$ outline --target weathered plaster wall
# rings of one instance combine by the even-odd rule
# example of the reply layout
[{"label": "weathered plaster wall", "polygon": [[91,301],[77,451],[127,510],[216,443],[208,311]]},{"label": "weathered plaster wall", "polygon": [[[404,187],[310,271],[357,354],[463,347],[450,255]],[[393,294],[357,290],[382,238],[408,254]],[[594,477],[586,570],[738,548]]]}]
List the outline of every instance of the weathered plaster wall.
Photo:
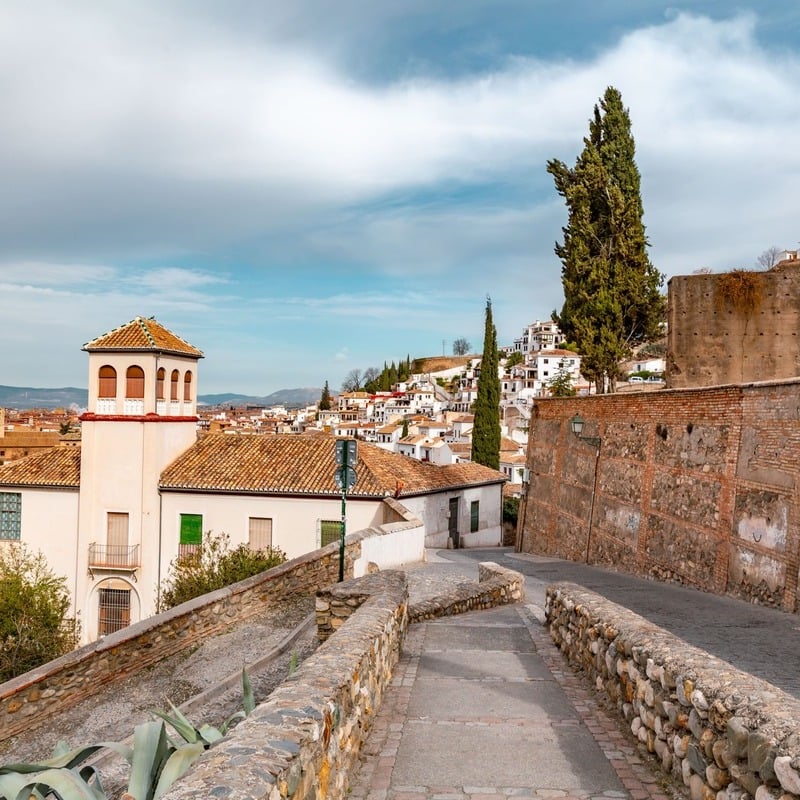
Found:
[{"label": "weathered plaster wall", "polygon": [[750,311],[739,310],[726,298],[721,286],[726,274],[705,274],[673,277],[669,283],[667,382],[671,388],[707,386],[797,377],[800,373],[800,266],[797,262],[787,262],[771,271],[751,273],[757,282],[759,298]]},{"label": "weathered plaster wall", "polygon": [[[797,604],[800,505],[795,491],[800,475],[800,380],[782,382],[590,397],[537,400],[531,421],[528,462],[531,480],[523,508],[518,548],[523,551],[596,563],[638,574],[677,582],[794,611]],[[569,421],[578,411],[586,421],[584,435],[602,438],[600,450],[572,435]]]}]

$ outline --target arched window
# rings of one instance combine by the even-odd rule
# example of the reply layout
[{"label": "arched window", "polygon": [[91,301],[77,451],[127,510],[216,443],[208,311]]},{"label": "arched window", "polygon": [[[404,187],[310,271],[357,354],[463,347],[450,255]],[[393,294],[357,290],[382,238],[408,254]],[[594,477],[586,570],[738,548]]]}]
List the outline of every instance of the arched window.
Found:
[{"label": "arched window", "polygon": [[190,371],[186,371],[184,378],[184,393],[183,398],[184,402],[190,402],[192,398],[191,397],[192,373]]},{"label": "arched window", "polygon": [[171,401],[178,401],[179,372],[177,369],[172,371],[171,375],[171,379],[170,396]]},{"label": "arched window", "polygon": [[126,372],[126,399],[144,399],[144,382],[145,384],[144,370],[138,366],[134,365],[129,367]]},{"label": "arched window", "polygon": [[106,399],[109,398],[116,398],[116,388],[117,374],[115,369],[109,365],[105,365],[100,368],[99,373],[98,397]]},{"label": "arched window", "polygon": [[158,369],[157,373],[156,388],[156,400],[165,400],[165,370],[163,367]]}]

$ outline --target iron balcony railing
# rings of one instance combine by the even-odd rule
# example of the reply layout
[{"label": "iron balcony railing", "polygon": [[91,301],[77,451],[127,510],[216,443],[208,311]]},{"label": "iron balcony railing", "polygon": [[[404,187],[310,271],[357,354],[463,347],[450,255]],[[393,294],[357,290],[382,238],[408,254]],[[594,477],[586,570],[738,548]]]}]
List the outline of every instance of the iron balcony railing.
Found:
[{"label": "iron balcony railing", "polygon": [[139,550],[139,545],[111,545],[93,543],[89,544],[89,567],[120,570],[134,570],[141,566]]}]

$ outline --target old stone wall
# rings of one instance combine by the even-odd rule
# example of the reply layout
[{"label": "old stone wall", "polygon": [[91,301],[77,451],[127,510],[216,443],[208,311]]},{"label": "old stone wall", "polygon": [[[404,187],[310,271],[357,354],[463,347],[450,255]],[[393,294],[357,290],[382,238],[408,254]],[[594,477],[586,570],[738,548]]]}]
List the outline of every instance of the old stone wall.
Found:
[{"label": "old stone wall", "polygon": [[[317,626],[324,644],[261,705],[226,738],[207,752],[192,770],[165,795],[165,800],[204,797],[251,797],[285,799],[342,800],[348,796],[350,774],[393,673],[411,617],[405,574],[389,569],[332,586],[317,593]],[[479,582],[465,582],[448,593],[426,602],[416,618],[451,615],[462,610],[508,603],[513,594],[521,600],[524,576],[488,561],[479,565]]]},{"label": "old stone wall", "polygon": [[227,737],[204,754],[191,771],[168,791],[164,800],[205,797],[322,798],[338,800],[347,796],[348,778],[398,660],[408,622],[407,607],[408,591],[404,573],[387,571],[349,581],[336,587],[336,596],[346,604],[349,595],[354,612],[337,631],[335,637],[326,641],[262,704]]},{"label": "old stone wall", "polygon": [[[522,504],[518,548],[523,551],[599,564],[649,577],[676,582],[792,611],[796,610],[800,537],[800,503],[795,488],[800,477],[800,380],[784,382],[572,398],[537,399],[531,421],[528,454],[530,483]],[[583,435],[602,439],[599,448],[572,435],[569,421],[578,412],[586,421]]]},{"label": "old stone wall", "polygon": [[[50,714],[80,703],[108,686],[171,655],[190,649],[206,638],[221,632],[233,623],[245,620],[261,611],[271,602],[291,594],[313,594],[318,588],[338,581],[339,545],[334,543],[321,549],[294,559],[261,574],[187,602],[168,611],[137,623],[0,685],[0,741],[9,738]],[[348,538],[345,556],[345,575],[352,575],[352,563],[359,556],[362,537],[356,534]]]},{"label": "old stone wall", "polygon": [[545,614],[552,637],[572,665],[583,670],[595,684],[614,704],[629,725],[630,733],[659,760],[664,771],[677,777],[690,789],[691,797],[738,800],[743,797],[791,799],[800,797],[800,701],[774,687],[690,645],[626,609],[574,584],[558,584],[548,587]]},{"label": "old stone wall", "polygon": [[706,274],[673,277],[669,282],[667,380],[671,388],[693,387],[743,383],[800,376],[800,264],[794,260],[765,272]]}]

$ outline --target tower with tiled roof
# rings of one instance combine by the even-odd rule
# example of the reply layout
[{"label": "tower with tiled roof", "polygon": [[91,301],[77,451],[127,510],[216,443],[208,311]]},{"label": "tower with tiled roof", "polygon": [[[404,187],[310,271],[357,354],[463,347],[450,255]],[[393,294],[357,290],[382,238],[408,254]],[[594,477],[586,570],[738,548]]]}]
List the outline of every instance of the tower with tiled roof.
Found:
[{"label": "tower with tiled roof", "polygon": [[88,597],[87,638],[93,639],[154,612],[152,587],[158,583],[160,512],[158,481],[161,470],[196,441],[197,417],[197,364],[203,353],[152,318],[139,317],[84,344],[89,360],[89,400],[87,412],[81,417],[82,427],[78,553],[78,595]]}]

